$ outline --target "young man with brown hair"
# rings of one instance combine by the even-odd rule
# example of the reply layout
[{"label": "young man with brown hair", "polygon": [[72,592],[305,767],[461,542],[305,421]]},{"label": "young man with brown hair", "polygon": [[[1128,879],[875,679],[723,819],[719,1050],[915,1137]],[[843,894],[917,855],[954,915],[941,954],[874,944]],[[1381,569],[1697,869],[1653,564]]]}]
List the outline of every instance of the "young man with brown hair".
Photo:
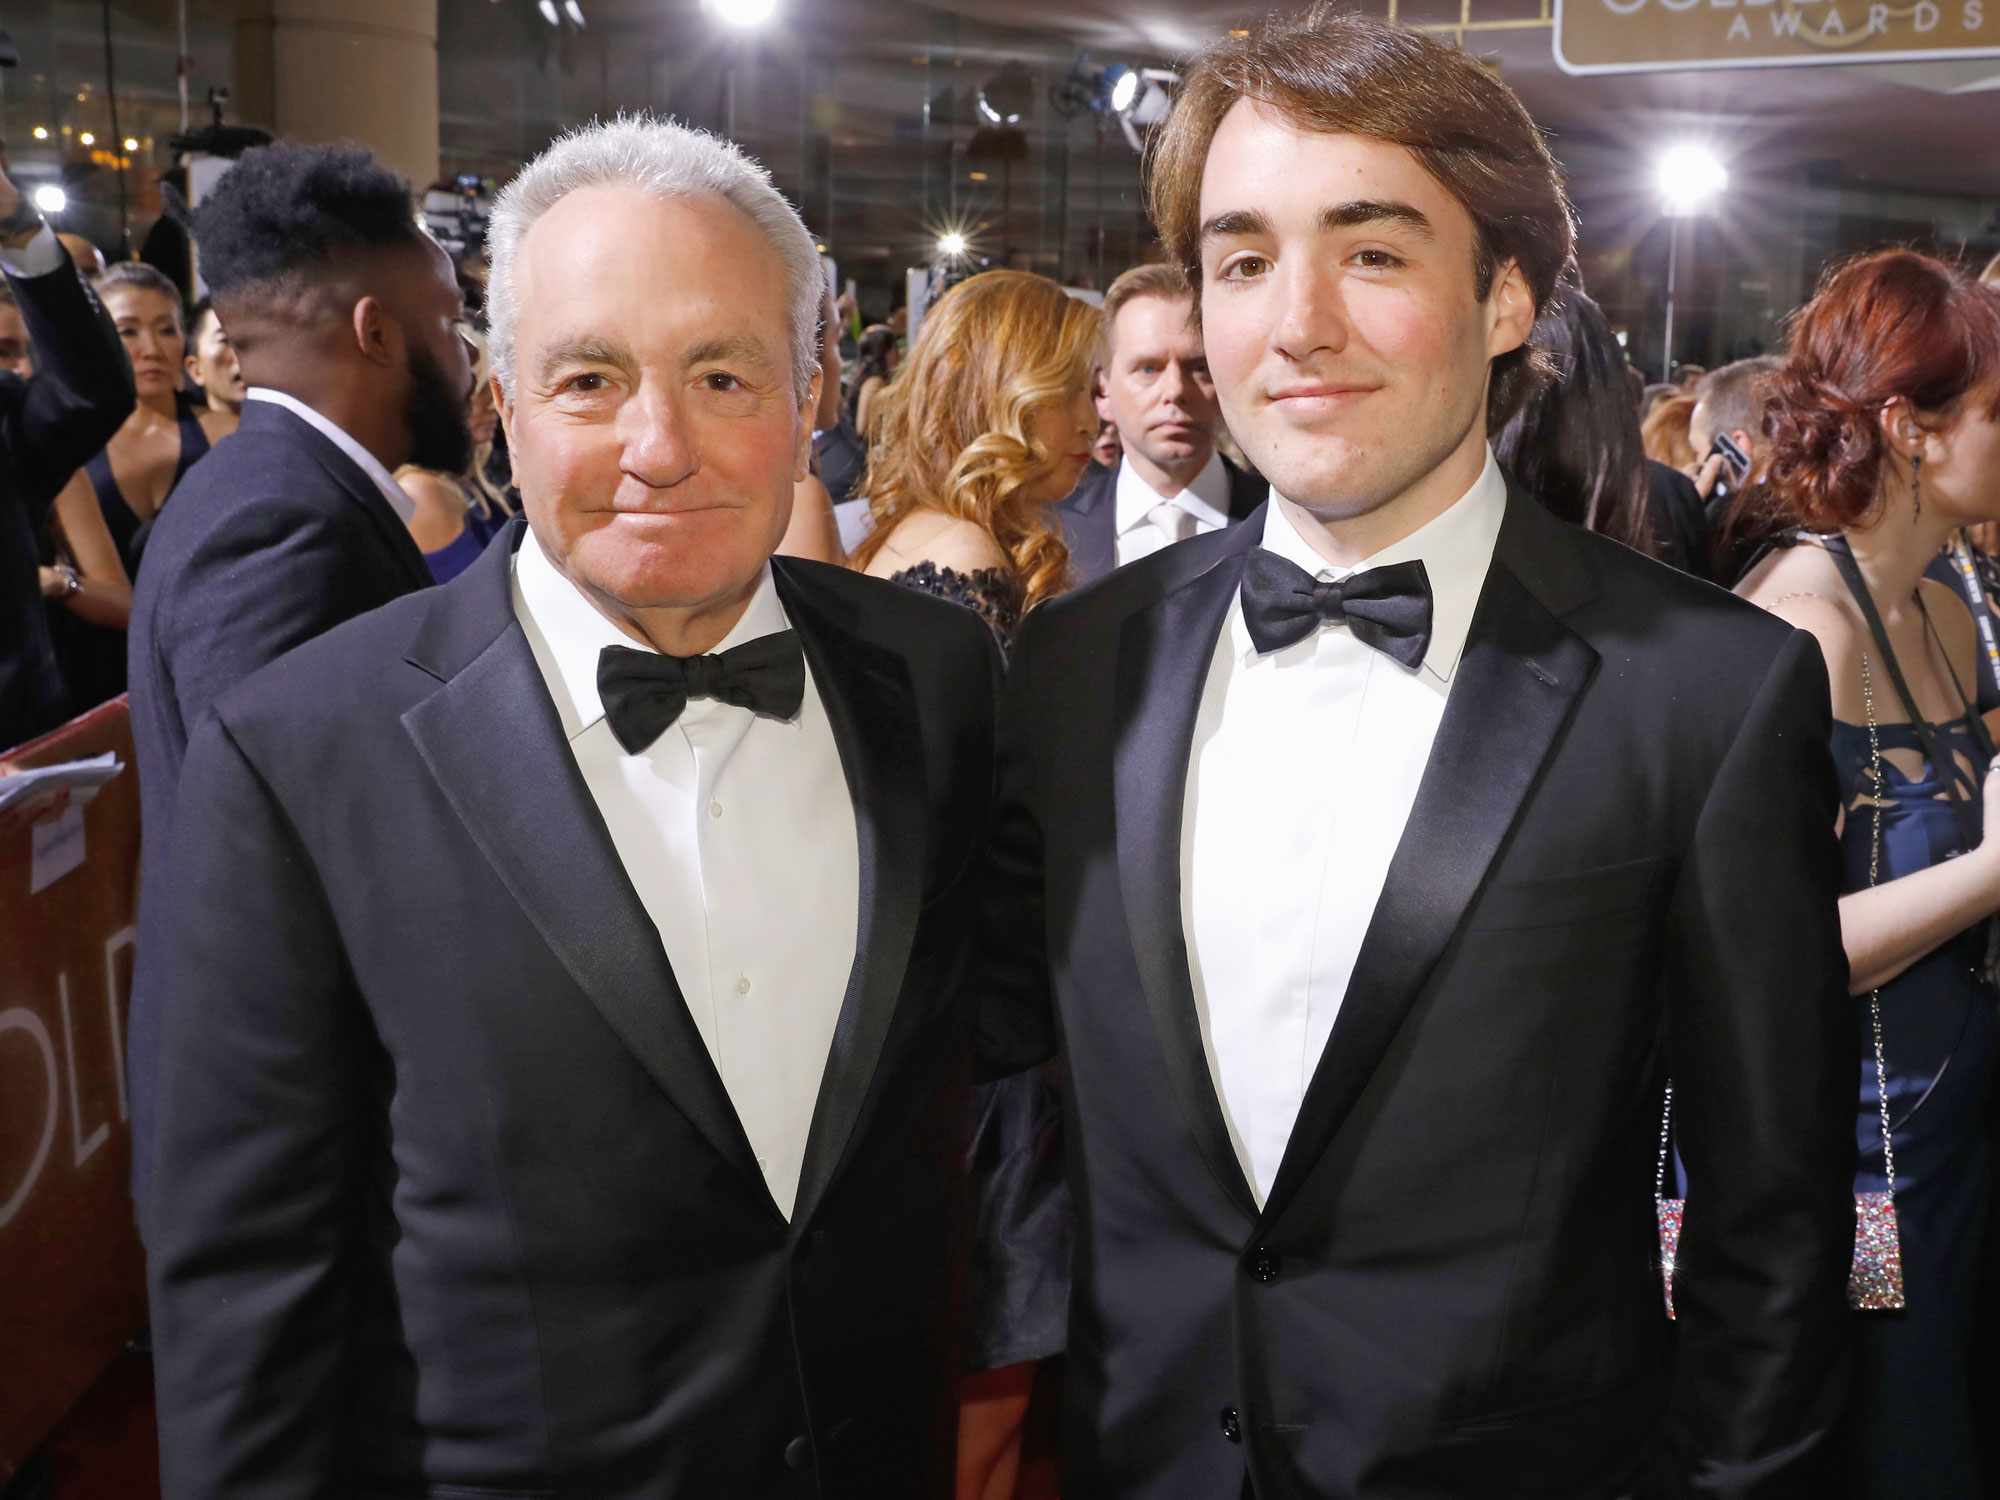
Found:
[{"label": "young man with brown hair", "polygon": [[1174,542],[1216,531],[1245,518],[1264,502],[1267,485],[1225,460],[1217,450],[1220,414],[1199,331],[1193,320],[1193,293],[1178,266],[1148,262],[1125,270],[1109,285],[1104,298],[1104,349],[1096,401],[1099,416],[1117,430],[1121,452],[1113,464],[1094,463],[1057,508],[1070,549],[1071,572],[1083,584]]},{"label": "young man with brown hair", "polygon": [[[1223,417],[1274,493],[1260,517],[1162,551],[1032,615],[1018,643],[1003,716],[984,1052],[1001,1068],[1063,1041],[1078,1229],[1068,1351],[1066,1488],[1127,1499],[1254,1494],[1265,1500],[1801,1494],[1841,1397],[1856,1057],[1839,929],[1826,680],[1810,638],[1606,540],[1561,524],[1500,475],[1486,437],[1541,375],[1529,332],[1571,262],[1573,223],[1555,165],[1520,102],[1472,57],[1363,17],[1312,15],[1221,44],[1192,67],[1155,153],[1150,191],[1157,227],[1192,283]],[[1678,1350],[1663,1319],[1651,1189],[1668,1077],[1691,1201],[1680,1251]]]}]

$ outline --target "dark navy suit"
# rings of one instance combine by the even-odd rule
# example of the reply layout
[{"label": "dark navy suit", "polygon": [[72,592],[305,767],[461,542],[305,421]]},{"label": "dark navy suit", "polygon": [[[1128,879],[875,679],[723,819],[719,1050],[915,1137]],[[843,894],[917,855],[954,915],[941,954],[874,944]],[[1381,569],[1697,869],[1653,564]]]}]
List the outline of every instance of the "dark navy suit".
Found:
[{"label": "dark navy suit", "polygon": [[128,1041],[128,1076],[134,1143],[134,1192],[144,1228],[151,1160],[157,1025],[151,994],[158,900],[183,755],[190,736],[215,699],[278,655],[344,621],[431,583],[429,572],[408,529],[361,467],[304,419],[271,402],[250,400],[236,434],[191,469],[154,526],[134,601],[128,647],[131,718],[140,775],[143,828],[139,946]]}]

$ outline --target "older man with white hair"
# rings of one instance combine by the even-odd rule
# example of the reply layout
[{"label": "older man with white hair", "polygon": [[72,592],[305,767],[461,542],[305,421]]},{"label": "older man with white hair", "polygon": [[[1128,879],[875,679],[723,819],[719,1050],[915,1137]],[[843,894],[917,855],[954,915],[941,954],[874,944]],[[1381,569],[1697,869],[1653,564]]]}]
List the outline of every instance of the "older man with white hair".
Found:
[{"label": "older man with white hair", "polygon": [[820,276],[812,239],[761,168],[723,141],[643,118],[590,127],[559,140],[505,190],[493,216],[491,302],[497,395],[527,513],[460,579],[366,615],[286,657],[222,700],[187,753],[161,958],[162,1069],[151,1275],[166,1496],[937,1496],[950,1485],[954,1276],[970,1043],[953,993],[962,972],[992,768],[993,649],[971,613],[846,571],[772,556],[806,462],[814,407]]}]

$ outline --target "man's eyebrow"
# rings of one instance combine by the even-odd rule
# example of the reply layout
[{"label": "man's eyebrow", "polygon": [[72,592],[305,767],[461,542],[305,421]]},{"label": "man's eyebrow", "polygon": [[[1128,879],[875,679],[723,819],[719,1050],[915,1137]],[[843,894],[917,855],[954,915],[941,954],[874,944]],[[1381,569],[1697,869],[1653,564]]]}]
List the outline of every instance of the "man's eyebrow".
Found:
[{"label": "man's eyebrow", "polygon": [[1269,236],[1271,232],[1270,220],[1258,210],[1228,210],[1212,216],[1201,224],[1198,239],[1204,243],[1212,239],[1260,236]]},{"label": "man's eyebrow", "polygon": [[1397,201],[1357,200],[1331,206],[1321,212],[1320,219],[1321,228],[1331,230],[1386,222],[1400,225],[1419,237],[1428,240],[1435,240],[1436,232],[1429,218],[1413,205]]},{"label": "man's eyebrow", "polygon": [[541,359],[538,372],[541,381],[546,382],[562,369],[576,365],[607,365],[623,369],[629,368],[632,362],[629,352],[619,343],[593,335],[580,335],[559,340],[547,348]]},{"label": "man's eyebrow", "polygon": [[742,335],[719,335],[700,342],[689,349],[683,359],[683,365],[689,367],[702,363],[742,361],[753,363],[761,368],[769,368],[772,361],[762,342],[753,337]]}]

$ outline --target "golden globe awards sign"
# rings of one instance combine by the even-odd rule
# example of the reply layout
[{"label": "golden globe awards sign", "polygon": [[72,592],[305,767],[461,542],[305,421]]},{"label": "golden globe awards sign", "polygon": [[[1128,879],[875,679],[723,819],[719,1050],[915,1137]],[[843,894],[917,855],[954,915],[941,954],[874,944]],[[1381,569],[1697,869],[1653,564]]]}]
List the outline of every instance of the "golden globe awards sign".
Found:
[{"label": "golden globe awards sign", "polygon": [[1673,0],[1555,0],[1554,56],[1563,71],[1579,74],[1882,62],[1955,60],[2000,55],[2000,0]]}]

